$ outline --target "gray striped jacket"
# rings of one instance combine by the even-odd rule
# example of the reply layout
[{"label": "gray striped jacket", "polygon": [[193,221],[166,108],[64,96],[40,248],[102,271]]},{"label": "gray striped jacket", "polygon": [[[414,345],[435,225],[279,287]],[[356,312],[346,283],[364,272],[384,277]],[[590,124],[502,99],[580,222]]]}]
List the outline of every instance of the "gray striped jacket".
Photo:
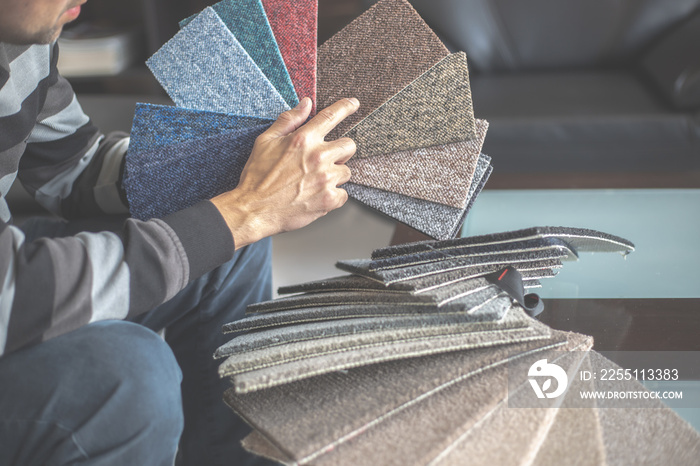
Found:
[{"label": "gray striped jacket", "polygon": [[18,46],[0,43],[0,356],[29,344],[37,343],[97,320],[121,319],[149,310],[172,297],[190,281],[233,257],[234,245],[230,232],[217,209],[208,200],[163,219],[153,219],[146,222],[129,219],[119,232],[79,233],[73,236],[27,240],[22,230],[12,225],[12,216],[5,198],[10,187],[17,178],[37,201],[52,212],[69,219],[128,212],[119,183],[123,159],[128,147],[128,138],[102,135],[83,112],[68,82],[58,74],[56,67],[58,52],[57,45]]}]

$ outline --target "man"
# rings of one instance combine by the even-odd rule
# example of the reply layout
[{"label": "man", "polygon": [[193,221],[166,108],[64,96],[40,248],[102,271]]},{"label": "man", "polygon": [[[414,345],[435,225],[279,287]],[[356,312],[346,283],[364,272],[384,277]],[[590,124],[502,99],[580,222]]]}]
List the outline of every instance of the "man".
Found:
[{"label": "man", "polygon": [[[322,111],[304,126],[312,105],[308,98],[280,117],[257,141],[236,189],[167,217],[143,222],[129,219],[116,231],[86,232],[80,222],[31,221],[19,228],[11,224],[11,214],[3,196],[17,177],[37,201],[61,216],[72,219],[127,213],[125,198],[119,183],[129,140],[119,135],[102,136],[84,115],[70,87],[56,71],[58,49],[54,44],[65,24],[79,16],[81,0],[0,0],[0,305],[0,464],[109,464],[148,465],[173,464],[176,453],[183,464],[234,464],[242,458],[239,442],[246,429],[220,401],[225,383],[218,380],[212,353],[223,341],[221,324],[241,317],[246,304],[270,297],[270,235],[302,227],[346,202],[348,194],[338,187],[351,176],[344,163],[355,153],[355,145],[349,138],[325,143],[326,134],[360,105],[355,99],[344,99]],[[153,332],[165,329],[167,344]]]}]

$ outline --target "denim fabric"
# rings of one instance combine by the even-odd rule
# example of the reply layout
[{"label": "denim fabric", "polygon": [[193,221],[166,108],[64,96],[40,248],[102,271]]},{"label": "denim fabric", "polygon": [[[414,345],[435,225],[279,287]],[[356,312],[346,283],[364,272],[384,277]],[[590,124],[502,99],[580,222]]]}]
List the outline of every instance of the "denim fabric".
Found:
[{"label": "denim fabric", "polygon": [[468,196],[465,200],[466,208],[462,209],[389,192],[352,183],[346,183],[342,186],[350,196],[376,210],[434,238],[443,240],[453,238],[459,231],[473,202],[481,191],[490,173],[489,158],[482,154],[476,168]]},{"label": "denim fabric", "polygon": [[144,103],[137,103],[130,135],[129,152],[143,152],[157,147],[184,142],[194,139],[201,139],[231,131],[240,130],[266,124],[271,124],[273,120],[262,118],[239,115],[234,115],[194,110],[171,106],[167,106]]},{"label": "denim fabric", "polygon": [[[298,98],[269,23],[264,9],[260,0],[222,0],[211,7],[242,46],[248,54],[290,107],[296,106],[299,102]],[[196,15],[180,21],[180,26],[184,27],[192,21]]]},{"label": "denim fabric", "polygon": [[444,144],[454,143],[476,138],[474,114],[468,75],[466,53],[460,52],[446,57],[388,100],[343,135],[354,140],[357,146],[355,157],[360,158]]},{"label": "denim fabric", "polygon": [[585,252],[613,252],[626,253],[634,250],[634,245],[626,239],[598,231],[588,229],[564,227],[534,227],[526,229],[475,236],[442,241],[425,241],[377,249],[372,252],[372,259],[376,260],[405,255],[438,250],[449,249],[482,244],[491,244],[495,245],[530,239],[543,238],[556,238],[567,243],[571,250]]},{"label": "denim fabric", "polygon": [[372,260],[369,265],[369,271],[382,270],[387,270],[454,259],[462,257],[477,257],[483,255],[488,255],[512,253],[542,249],[559,248],[567,254],[562,260],[577,260],[577,253],[570,248],[569,244],[557,238],[535,238],[497,244],[479,244],[449,248],[441,247],[441,242],[435,242],[436,249],[384,259]]},{"label": "denim fabric", "polygon": [[126,156],[126,166],[123,184],[126,191],[132,216],[139,219],[160,218],[170,213],[178,211],[232,189],[237,185],[242,171],[249,156],[257,136],[267,129],[270,125],[265,125],[242,130],[224,133],[206,138],[152,148],[142,153],[129,151]]},{"label": "denim fabric", "polygon": [[275,119],[284,111],[290,108],[282,97],[213,10],[208,7],[158,50],[146,63],[168,94],[178,106],[199,110],[245,115]]},{"label": "denim fabric", "polygon": [[479,320],[478,316],[473,313],[446,313],[444,314],[395,316],[388,317],[354,318],[332,321],[327,321],[286,326],[240,335],[220,347],[215,353],[215,357],[220,358],[255,350],[263,349],[292,343],[332,337],[339,337],[351,334],[362,334],[379,336],[388,334],[399,335],[402,330],[410,330],[419,327],[424,329],[434,327],[458,326],[467,338],[470,332],[514,328],[522,328],[528,325],[528,320]]},{"label": "denim fabric", "polygon": [[494,265],[502,267],[508,265],[512,265],[517,269],[519,264],[530,263],[534,261],[560,259],[569,255],[557,246],[549,249],[531,251],[519,253],[498,254],[483,256],[458,258],[444,261],[396,269],[370,272],[368,269],[370,261],[341,261],[336,264],[342,270],[381,280],[388,285],[416,278],[426,277],[440,273],[461,270],[465,273],[471,273],[479,267],[486,265]]},{"label": "denim fabric", "polygon": [[311,114],[315,113],[316,93],[317,40],[318,0],[296,0],[292,2],[285,0],[262,0],[263,6],[296,92],[300,98],[307,97],[311,98],[314,103]]},{"label": "denim fabric", "polygon": [[381,0],[324,43],[318,49],[318,108],[325,108],[341,98],[356,97],[361,101],[361,107],[337,126],[329,135],[329,139],[334,139],[343,134],[397,93],[403,89],[449,54],[447,48],[406,0]]},{"label": "denim fabric", "polygon": [[[225,400],[263,434],[301,464],[313,462],[315,458],[366,432],[371,435],[372,428],[410,408],[414,401],[459,382],[468,380],[488,367],[503,365],[511,358],[551,345],[564,344],[559,332],[549,339],[490,348],[479,348],[467,351],[457,351],[387,362],[331,373],[281,386],[242,395],[231,389],[226,392]],[[386,445],[379,451],[386,451]]]},{"label": "denim fabric", "polygon": [[43,343],[0,358],[0,464],[8,465],[89,464],[119,465],[128,464],[172,465],[183,426],[180,386],[182,374],[168,345],[153,332],[139,325],[118,321],[106,321],[91,324]]},{"label": "denim fabric", "polygon": [[465,207],[479,157],[486,135],[488,124],[485,120],[476,120],[477,137],[471,140],[450,144],[422,148],[414,150],[363,158],[353,158],[346,163],[352,171],[350,182],[391,192],[459,208]]}]

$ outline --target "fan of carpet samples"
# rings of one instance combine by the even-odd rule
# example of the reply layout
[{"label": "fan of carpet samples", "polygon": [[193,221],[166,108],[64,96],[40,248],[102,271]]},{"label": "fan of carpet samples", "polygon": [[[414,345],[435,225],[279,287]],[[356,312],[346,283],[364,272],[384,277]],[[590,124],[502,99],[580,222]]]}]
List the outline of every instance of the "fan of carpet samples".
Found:
[{"label": "fan of carpet samples", "polygon": [[[592,337],[553,330],[532,317],[543,310],[542,300],[525,290],[540,286],[539,280],[553,277],[564,261],[576,260],[580,252],[630,253],[635,246],[625,239],[597,231],[562,227],[540,227],[488,235],[408,244],[373,251],[371,259],[338,262],[337,267],[351,274],[279,289],[282,298],[249,306],[247,317],[223,327],[234,337],[218,349],[214,357],[223,359],[219,375],[230,378],[233,386],[224,393],[224,401],[255,430],[242,443],[249,451],[285,464],[343,465],[582,465],[695,464],[700,454],[700,435],[659,400],[627,401],[586,400],[576,396],[583,390],[646,392],[647,388],[635,381],[580,380],[579,371],[603,373],[621,368],[593,350]],[[541,365],[556,364],[569,380],[541,388],[557,397],[537,399],[530,377]]]},{"label": "fan of carpet samples", "polygon": [[456,237],[468,211],[491,173],[490,157],[480,153],[489,124],[474,117],[465,53],[451,54],[406,0],[382,0],[317,49],[317,0],[224,0],[181,22],[181,30],[147,61],[147,65],[177,106],[137,104],[126,161],[124,182],[132,216],[140,219],[159,218],[236,187],[256,137],[266,130],[280,113],[297,105],[301,97],[311,97],[319,110],[344,97],[358,97],[362,107],[335,128],[327,138],[350,137],[357,143],[357,153],[348,163],[353,178],[343,186],[351,197],[438,240]]}]

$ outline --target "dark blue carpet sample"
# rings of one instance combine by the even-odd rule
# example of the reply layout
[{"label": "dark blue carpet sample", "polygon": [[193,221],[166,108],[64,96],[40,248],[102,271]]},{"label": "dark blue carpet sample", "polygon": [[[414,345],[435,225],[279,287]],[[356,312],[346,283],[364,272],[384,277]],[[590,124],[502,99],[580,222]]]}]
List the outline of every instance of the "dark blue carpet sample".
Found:
[{"label": "dark blue carpet sample", "polygon": [[126,158],[126,167],[123,185],[126,190],[132,216],[138,219],[160,218],[232,189],[237,185],[242,171],[249,156],[256,138],[271,125],[267,124],[223,133],[205,138],[156,147],[143,152],[128,152]]},{"label": "dark blue carpet sample", "polygon": [[137,103],[132,126],[129,152],[140,152],[157,147],[191,140],[204,138],[231,131],[244,129],[266,124],[271,124],[273,120],[259,117],[218,113],[171,106]]}]

